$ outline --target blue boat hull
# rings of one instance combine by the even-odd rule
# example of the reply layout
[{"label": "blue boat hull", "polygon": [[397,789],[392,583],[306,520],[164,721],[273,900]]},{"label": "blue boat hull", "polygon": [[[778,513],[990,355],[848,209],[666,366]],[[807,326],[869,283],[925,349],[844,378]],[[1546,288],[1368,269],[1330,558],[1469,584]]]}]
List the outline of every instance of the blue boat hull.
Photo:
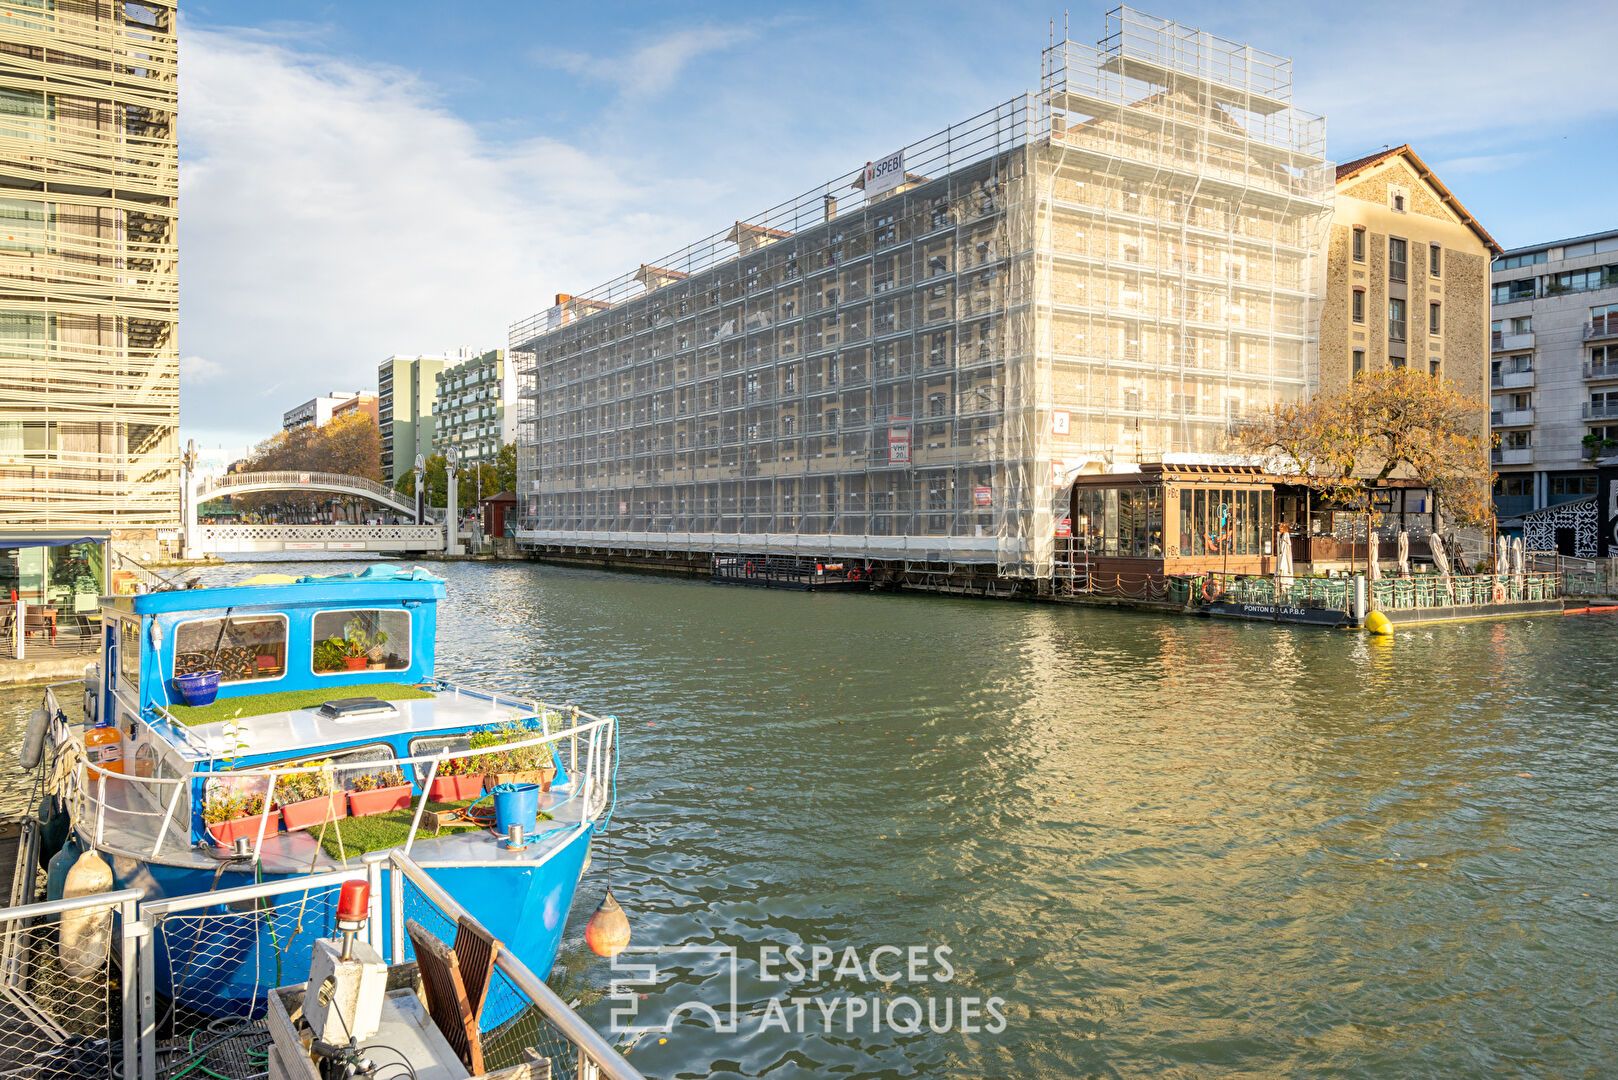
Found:
[{"label": "blue boat hull", "polygon": [[[168,987],[175,1007],[209,1016],[258,1016],[265,993],[270,988],[306,980],[315,938],[335,936],[336,889],[327,888],[305,896],[298,888],[298,875],[273,875],[259,879],[286,881],[287,891],[265,901],[214,906],[168,917],[153,933],[158,987]],[[425,867],[434,880],[528,968],[543,979],[553,965],[594,829],[580,832],[542,862]],[[227,871],[215,885],[212,871],[154,864],[110,854],[116,888],[138,888],[151,899],[194,895],[249,883],[248,874]],[[407,882],[403,913],[446,941],[453,941],[454,927]],[[486,1024],[500,1023],[520,1007],[510,996],[491,993],[483,1015]],[[392,875],[383,874],[383,909],[391,910]],[[414,958],[407,936],[404,957],[394,958],[387,942],[383,951],[389,962]]]}]

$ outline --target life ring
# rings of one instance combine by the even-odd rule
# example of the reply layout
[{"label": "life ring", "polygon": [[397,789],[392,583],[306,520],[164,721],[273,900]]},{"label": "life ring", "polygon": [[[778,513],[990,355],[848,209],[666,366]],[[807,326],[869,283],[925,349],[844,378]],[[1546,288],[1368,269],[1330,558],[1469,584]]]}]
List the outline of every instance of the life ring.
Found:
[{"label": "life ring", "polygon": [[31,771],[37,767],[42,759],[45,735],[49,720],[49,711],[42,705],[31,713],[19,754],[21,766],[27,771]]},{"label": "life ring", "polygon": [[1223,590],[1213,577],[1209,577],[1204,579],[1203,590],[1203,594],[1206,601],[1212,602],[1220,596]]},{"label": "life ring", "polygon": [[1502,583],[1496,582],[1493,586],[1493,602],[1497,604],[1502,604],[1506,602],[1506,591]]}]

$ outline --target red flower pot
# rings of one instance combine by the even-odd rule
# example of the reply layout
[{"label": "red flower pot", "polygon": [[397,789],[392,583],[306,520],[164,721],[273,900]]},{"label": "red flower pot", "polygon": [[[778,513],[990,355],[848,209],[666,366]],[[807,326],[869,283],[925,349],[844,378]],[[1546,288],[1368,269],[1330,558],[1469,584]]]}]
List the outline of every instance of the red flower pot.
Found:
[{"label": "red flower pot", "polygon": [[264,826],[264,833],[267,838],[273,837],[279,830],[279,815],[275,810],[267,813],[233,819],[219,823],[206,825],[209,836],[217,846],[228,850],[234,846],[234,841],[239,837],[246,836],[251,843],[257,839],[261,820],[269,819]]},{"label": "red flower pot", "polygon": [[350,671],[354,671],[365,670],[368,662],[367,656],[352,656],[348,657],[344,657],[345,668]]},{"label": "red flower pot", "polygon": [[405,784],[367,791],[348,791],[349,812],[356,817],[373,815],[406,808],[411,804],[411,784]]},{"label": "red flower pot", "polygon": [[429,789],[429,799],[436,802],[453,802],[474,799],[482,794],[484,777],[479,773],[435,777]]},{"label": "red flower pot", "polygon": [[348,802],[340,792],[284,805],[281,809],[282,819],[288,832],[317,827],[331,821],[348,817]]}]

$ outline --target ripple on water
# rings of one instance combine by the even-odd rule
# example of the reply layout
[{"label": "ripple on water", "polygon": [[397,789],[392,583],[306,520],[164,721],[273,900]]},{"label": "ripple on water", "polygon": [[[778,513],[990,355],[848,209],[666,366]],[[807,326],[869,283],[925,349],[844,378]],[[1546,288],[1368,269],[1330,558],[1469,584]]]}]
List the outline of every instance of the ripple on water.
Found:
[{"label": "ripple on water", "polygon": [[[1609,780],[1618,734],[1609,700],[1618,621],[1568,618],[1402,631],[1389,643],[1324,632],[922,597],[789,595],[531,565],[443,565],[451,590],[440,619],[441,672],[622,717],[625,743],[617,818],[579,897],[556,980],[604,1027],[614,1003],[602,997],[613,973],[578,938],[608,872],[641,944],[720,943],[754,956],[760,945],[950,945],[956,980],[922,993],[1002,996],[1009,1025],[1000,1035],[825,1031],[756,1033],[772,985],[748,962],[739,975],[746,1039],[687,1022],[637,1047],[634,1061],[651,1076],[881,1077],[1270,1076],[1313,1072],[1336,1077],[1598,1075],[1615,1071],[1609,1032],[1618,1029],[1618,902],[1610,875],[1618,796]],[[644,1006],[722,999],[728,977],[713,964],[675,965]],[[6,692],[0,753],[14,753],[35,693]],[[213,580],[238,579],[257,567],[211,570]]]}]

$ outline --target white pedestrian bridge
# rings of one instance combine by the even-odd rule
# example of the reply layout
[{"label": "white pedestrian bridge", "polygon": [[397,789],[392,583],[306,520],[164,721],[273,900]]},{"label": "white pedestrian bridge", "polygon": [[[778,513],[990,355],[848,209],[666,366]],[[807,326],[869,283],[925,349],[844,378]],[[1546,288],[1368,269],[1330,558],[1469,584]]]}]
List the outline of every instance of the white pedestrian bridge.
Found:
[{"label": "white pedestrian bridge", "polygon": [[272,524],[203,524],[198,525],[198,549],[205,554],[256,552],[330,551],[417,553],[444,550],[445,530],[441,525],[370,525],[348,524],[320,525]]},{"label": "white pedestrian bridge", "polygon": [[236,473],[202,479],[191,488],[185,514],[185,549],[195,556],[225,553],[294,551],[415,552],[446,550],[446,527],[436,524],[329,524],[325,525],[214,523],[199,522],[196,510],[202,503],[219,497],[269,492],[323,492],[360,498],[414,522],[416,511],[412,500],[377,482],[349,475],[315,472],[280,471]]}]

